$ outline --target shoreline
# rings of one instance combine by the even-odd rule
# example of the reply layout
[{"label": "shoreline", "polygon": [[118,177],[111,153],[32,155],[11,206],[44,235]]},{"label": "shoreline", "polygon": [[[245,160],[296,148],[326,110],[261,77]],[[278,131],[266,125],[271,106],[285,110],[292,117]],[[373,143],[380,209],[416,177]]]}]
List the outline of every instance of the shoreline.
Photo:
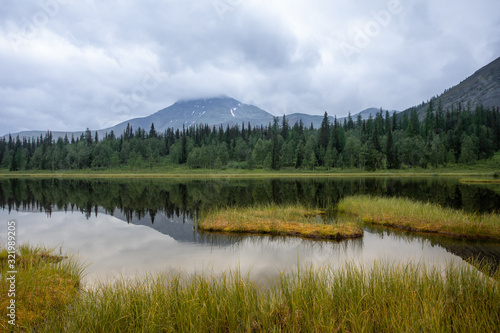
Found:
[{"label": "shoreline", "polygon": [[222,178],[299,178],[403,178],[420,177],[424,178],[437,177],[457,178],[468,177],[486,177],[485,180],[493,179],[493,170],[487,171],[473,171],[467,170],[457,171],[449,170],[449,171],[395,172],[378,171],[372,172],[351,172],[347,171],[343,172],[273,172],[257,170],[255,171],[247,171],[233,170],[221,171],[211,170],[202,172],[193,170],[175,170],[171,172],[160,171],[156,172],[149,171],[127,172],[106,172],[93,170],[89,170],[85,172],[20,172],[0,171],[0,179],[19,178],[54,178],[79,179],[83,178],[102,179],[111,179],[115,178],[132,179],[162,179],[185,178],[199,179]]}]

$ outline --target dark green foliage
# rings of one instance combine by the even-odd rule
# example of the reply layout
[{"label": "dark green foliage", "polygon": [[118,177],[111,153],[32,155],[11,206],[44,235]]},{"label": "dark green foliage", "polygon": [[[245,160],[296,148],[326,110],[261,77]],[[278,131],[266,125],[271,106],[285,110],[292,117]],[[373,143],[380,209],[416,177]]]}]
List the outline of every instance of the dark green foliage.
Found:
[{"label": "dark green foliage", "polygon": [[280,157],[279,142],[278,135],[275,131],[273,135],[272,152],[272,157],[271,155],[272,161],[271,168],[274,170],[279,170],[280,168]]},{"label": "dark green foliage", "polygon": [[[329,131],[330,126],[328,116],[328,115],[325,111],[324,117],[319,130],[319,142],[321,147],[325,149],[327,148],[329,141],[330,133],[330,129]],[[335,122],[335,126],[337,126],[336,120]],[[335,139],[338,140],[338,137]]]},{"label": "dark green foliage", "polygon": [[388,129],[386,149],[387,165],[387,169],[395,169],[399,167],[397,159],[396,152],[393,141],[392,130],[390,125]]},{"label": "dark green foliage", "polygon": [[281,136],[286,140],[287,140],[288,136],[289,129],[288,120],[287,120],[285,115],[283,115],[282,122],[281,132]]},{"label": "dark green foliage", "polygon": [[415,108],[399,116],[391,116],[382,110],[374,116],[364,121],[359,115],[354,122],[351,117],[340,123],[336,118],[330,123],[326,112],[320,129],[305,127],[301,121],[290,127],[285,116],[280,123],[278,116],[267,126],[258,125],[252,128],[250,123],[239,126],[218,126],[198,125],[180,130],[168,129],[163,133],[157,132],[153,123],[148,131],[139,127],[135,131],[129,125],[119,137],[112,132],[101,138],[87,129],[80,137],[54,139],[51,132],[39,137],[21,139],[9,137],[0,140],[0,168],[13,171],[32,170],[53,170],[130,168],[131,170],[185,164],[191,168],[246,168],[266,168],[277,170],[284,168],[297,168],[330,170],[330,168],[358,168],[362,170],[393,169],[413,167],[438,167],[455,163],[471,164],[481,159],[487,159],[500,149],[500,113],[498,108],[489,109],[479,106],[472,111],[470,105],[444,110],[439,100],[436,108],[434,102],[429,104],[426,119],[420,122]]}]

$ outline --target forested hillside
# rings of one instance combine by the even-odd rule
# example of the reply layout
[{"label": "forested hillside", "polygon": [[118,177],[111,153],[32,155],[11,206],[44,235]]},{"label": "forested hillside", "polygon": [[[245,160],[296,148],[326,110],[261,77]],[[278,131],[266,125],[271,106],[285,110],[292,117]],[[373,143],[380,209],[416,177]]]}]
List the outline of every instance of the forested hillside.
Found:
[{"label": "forested hillside", "polygon": [[359,116],[355,119],[350,117],[340,122],[336,120],[331,123],[326,113],[319,129],[300,123],[290,126],[286,117],[278,119],[266,126],[252,126],[249,122],[236,126],[218,126],[198,125],[178,130],[169,129],[159,134],[152,124],[150,129],[127,127],[123,133],[109,133],[103,138],[94,137],[89,130],[79,137],[52,139],[51,132],[33,139],[5,138],[0,141],[0,168],[12,170],[57,170],[127,168],[133,169],[185,165],[191,168],[243,168],[247,169],[264,168],[278,170],[284,168],[310,169],[355,168],[362,170],[393,169],[415,167],[438,167],[456,163],[473,163],[480,159],[490,158],[500,147],[500,108],[484,108],[480,105],[474,109],[458,107],[444,110],[439,100],[436,106],[432,101],[428,106],[425,119],[420,122],[416,108],[398,117],[381,110],[375,117],[364,120]]}]

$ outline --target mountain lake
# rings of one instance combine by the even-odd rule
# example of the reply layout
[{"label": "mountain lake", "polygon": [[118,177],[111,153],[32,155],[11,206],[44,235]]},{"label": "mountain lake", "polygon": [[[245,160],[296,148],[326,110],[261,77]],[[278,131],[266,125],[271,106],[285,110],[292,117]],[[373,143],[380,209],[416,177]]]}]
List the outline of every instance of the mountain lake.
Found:
[{"label": "mountain lake", "polygon": [[[500,263],[500,241],[464,240],[430,234],[421,234],[365,225],[363,238],[339,241],[258,235],[226,234],[197,231],[197,221],[207,209],[218,207],[298,203],[310,208],[326,210],[325,223],[335,223],[336,215],[335,206],[342,197],[360,194],[370,194],[380,196],[398,196],[478,213],[497,212],[500,205],[499,186],[469,185],[460,183],[458,178],[431,177],[409,178],[361,177],[320,178],[285,179],[96,179],[88,180],[58,179],[0,179],[0,216],[6,230],[8,221],[16,221],[18,244],[44,245],[58,253],[74,255],[87,265],[84,283],[88,285],[118,277],[134,277],[149,273],[179,271],[188,273],[239,270],[255,279],[262,280],[279,272],[306,266],[339,266],[349,263],[371,266],[376,262],[396,264],[410,262],[444,266],[449,263],[465,266],[470,259],[484,260],[497,267]],[[1,232],[0,243],[6,243],[5,233]]]}]

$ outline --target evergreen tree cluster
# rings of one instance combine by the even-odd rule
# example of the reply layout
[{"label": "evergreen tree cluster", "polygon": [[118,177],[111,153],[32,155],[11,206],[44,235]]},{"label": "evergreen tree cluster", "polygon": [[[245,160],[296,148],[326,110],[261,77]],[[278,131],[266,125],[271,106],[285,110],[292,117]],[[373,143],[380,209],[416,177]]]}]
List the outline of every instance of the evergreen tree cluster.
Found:
[{"label": "evergreen tree cluster", "polygon": [[456,163],[468,164],[491,157],[500,147],[500,108],[487,109],[479,105],[474,111],[468,106],[443,110],[439,100],[436,106],[431,100],[424,119],[420,120],[415,107],[401,115],[391,115],[382,109],[375,116],[365,120],[358,116],[355,120],[350,115],[341,122],[336,119],[331,123],[326,112],[320,128],[307,127],[301,122],[290,126],[286,117],[277,118],[267,126],[253,126],[249,123],[238,126],[218,126],[198,125],[180,130],[169,129],[159,134],[152,123],[149,132],[141,128],[133,129],[129,124],[120,137],[110,132],[101,140],[88,129],[79,137],[53,139],[51,131],[36,138],[10,138],[0,140],[0,168],[16,171],[21,170],[70,170],[91,168],[98,169],[128,167],[132,170],[158,166],[169,167],[177,165],[186,165],[191,168],[242,168],[246,169],[265,168],[276,170],[287,168],[307,169],[356,168],[361,170],[396,169],[404,167],[438,167]]}]

